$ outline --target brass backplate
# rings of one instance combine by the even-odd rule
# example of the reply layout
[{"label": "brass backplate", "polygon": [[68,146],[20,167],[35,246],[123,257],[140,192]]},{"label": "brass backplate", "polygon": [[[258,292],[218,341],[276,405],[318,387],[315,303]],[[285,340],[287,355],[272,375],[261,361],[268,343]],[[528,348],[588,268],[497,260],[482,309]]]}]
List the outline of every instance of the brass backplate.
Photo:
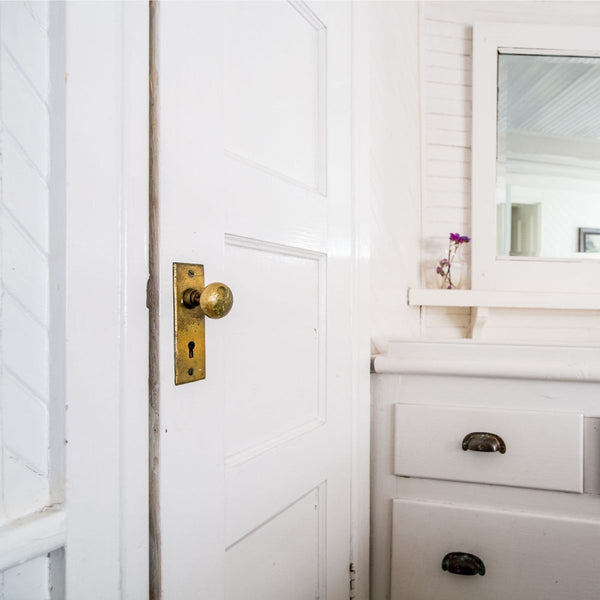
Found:
[{"label": "brass backplate", "polygon": [[174,332],[174,348],[175,384],[178,385],[204,379],[206,375],[205,354],[205,317],[200,306],[188,309],[183,302],[183,295],[186,290],[191,288],[201,292],[204,288],[204,266],[199,264],[173,263]]}]

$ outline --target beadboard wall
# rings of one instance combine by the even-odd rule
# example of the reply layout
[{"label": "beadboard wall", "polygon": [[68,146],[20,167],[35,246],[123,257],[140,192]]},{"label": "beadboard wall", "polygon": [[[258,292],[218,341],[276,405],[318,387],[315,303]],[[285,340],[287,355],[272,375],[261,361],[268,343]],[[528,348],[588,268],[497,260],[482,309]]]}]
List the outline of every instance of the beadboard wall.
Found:
[{"label": "beadboard wall", "polygon": [[[1,119],[0,142],[1,153],[0,250],[0,384],[0,436],[1,466],[0,525],[49,505],[50,388],[49,379],[50,308],[49,297],[49,191],[50,165],[49,2],[2,2],[0,6],[0,111]],[[0,574],[0,599],[33,598],[49,598],[49,559],[44,555]]]},{"label": "beadboard wall", "polygon": [[[600,5],[596,2],[408,2],[389,5],[382,3],[374,12],[379,14],[377,25],[384,34],[376,41],[373,62],[375,84],[373,88],[373,141],[371,170],[375,175],[371,228],[372,250],[372,331],[377,350],[385,351],[385,337],[452,339],[468,337],[470,308],[406,307],[407,287],[425,287],[437,261],[447,251],[448,233],[453,231],[471,235],[471,122],[472,24],[480,21],[600,26]],[[600,313],[592,311],[508,310],[493,309],[481,337],[488,340],[593,343],[600,341]],[[470,260],[469,250],[466,246],[465,259]]]}]

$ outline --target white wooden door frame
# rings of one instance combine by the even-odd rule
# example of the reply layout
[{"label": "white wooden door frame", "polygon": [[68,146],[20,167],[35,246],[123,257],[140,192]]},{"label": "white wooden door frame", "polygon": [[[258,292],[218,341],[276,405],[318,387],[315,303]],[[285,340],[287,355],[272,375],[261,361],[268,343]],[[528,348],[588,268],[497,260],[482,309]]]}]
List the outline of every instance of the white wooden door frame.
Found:
[{"label": "white wooden door frame", "polygon": [[370,585],[370,455],[371,408],[370,401],[370,327],[369,308],[371,295],[370,290],[370,233],[369,226],[371,189],[369,165],[370,155],[370,128],[371,92],[369,83],[371,71],[370,56],[372,25],[371,15],[373,7],[366,2],[353,2],[351,14],[352,22],[351,44],[352,60],[351,72],[352,174],[353,209],[352,258],[353,293],[351,298],[353,322],[353,372],[355,377],[352,388],[353,437],[352,448],[351,554],[356,574],[354,583],[355,599],[368,600]]},{"label": "white wooden door frame", "polygon": [[[65,169],[64,206],[55,207],[55,224],[63,224],[66,234],[61,260],[65,263],[62,297],[65,339],[64,364],[64,394],[66,406],[66,534],[61,530],[66,544],[66,598],[130,599],[148,597],[148,317],[145,304],[148,273],[148,121],[149,5],[144,2],[94,3],[69,1],[64,8],[64,31],[52,35],[63,35],[65,46]],[[353,310],[354,350],[353,412],[352,559],[356,567],[355,598],[368,598],[369,473],[368,256],[368,113],[367,7],[353,5],[353,95],[354,279]]]},{"label": "white wooden door frame", "polygon": [[147,312],[145,306],[145,286],[148,274],[147,248],[148,196],[148,8],[146,3],[53,2],[50,11],[51,82],[51,113],[50,256],[51,471],[50,505],[37,513],[9,524],[0,531],[0,569],[6,569],[65,546],[65,582],[58,567],[52,577],[52,598],[111,600],[148,597],[148,505]]},{"label": "white wooden door frame", "polygon": [[63,222],[66,235],[63,260],[66,265],[63,301],[65,338],[64,391],[66,406],[66,593],[68,599],[142,599],[148,597],[148,323],[145,294],[148,275],[148,4],[143,2],[69,2],[64,5],[65,81],[65,209],[54,218]]}]

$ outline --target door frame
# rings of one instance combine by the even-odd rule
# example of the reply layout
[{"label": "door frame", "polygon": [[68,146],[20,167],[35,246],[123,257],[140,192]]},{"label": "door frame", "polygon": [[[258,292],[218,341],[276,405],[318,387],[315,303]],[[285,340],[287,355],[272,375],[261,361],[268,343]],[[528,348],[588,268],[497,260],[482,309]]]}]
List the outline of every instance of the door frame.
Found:
[{"label": "door frame", "polygon": [[144,2],[65,2],[64,13],[51,36],[64,44],[64,97],[54,110],[65,109],[53,132],[55,154],[64,161],[64,186],[55,197],[52,219],[56,232],[65,234],[53,257],[58,277],[57,305],[61,306],[55,322],[63,331],[63,378],[65,405],[65,431],[66,593],[67,599],[96,598],[104,600],[148,598],[148,320],[146,305],[146,285],[148,277],[148,4]]},{"label": "door frame", "polygon": [[[63,31],[52,34],[64,40],[65,75],[64,146],[64,201],[53,210],[54,225],[65,230],[64,246],[54,259],[65,277],[57,298],[63,302],[65,427],[66,597],[114,599],[147,598],[149,593],[149,495],[148,316],[145,293],[149,275],[149,91],[150,5],[146,2],[91,3],[67,2],[64,6]],[[352,3],[353,291],[352,297],[353,359],[352,525],[351,560],[355,567],[354,597],[367,600],[369,586],[370,409],[369,388],[369,200],[368,153],[370,100],[368,91],[370,7]]]},{"label": "door frame", "polygon": [[372,6],[367,2],[351,2],[351,85],[352,227],[352,286],[353,372],[354,376],[351,405],[353,428],[351,478],[352,497],[351,502],[351,560],[354,570],[352,589],[357,600],[368,600],[370,593],[370,498],[371,424],[370,379],[371,336],[370,321],[370,209],[371,187],[370,183],[371,95],[370,85],[372,37],[373,33]]}]

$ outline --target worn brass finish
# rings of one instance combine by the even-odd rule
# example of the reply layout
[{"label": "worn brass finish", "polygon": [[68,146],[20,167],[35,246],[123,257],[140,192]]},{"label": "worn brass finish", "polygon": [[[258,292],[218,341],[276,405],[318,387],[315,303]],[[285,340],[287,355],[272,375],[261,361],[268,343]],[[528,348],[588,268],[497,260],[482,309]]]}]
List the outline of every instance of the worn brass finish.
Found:
[{"label": "worn brass finish", "polygon": [[219,282],[215,282],[207,286],[202,292],[199,299],[200,306],[207,317],[214,319],[219,319],[227,315],[231,310],[233,303],[233,295],[229,287],[224,284]]},{"label": "worn brass finish", "polygon": [[233,304],[233,294],[227,285],[217,282],[204,287],[204,266],[196,264],[173,263],[174,332],[175,385],[179,385],[206,378],[205,357],[205,315],[216,320],[228,314]]},{"label": "worn brass finish", "polygon": [[173,263],[174,332],[175,347],[174,351],[175,367],[175,385],[187,383],[205,378],[205,323],[204,314],[198,303],[194,306],[188,307],[189,297],[188,291],[202,290],[204,286],[204,265],[177,263]]}]

